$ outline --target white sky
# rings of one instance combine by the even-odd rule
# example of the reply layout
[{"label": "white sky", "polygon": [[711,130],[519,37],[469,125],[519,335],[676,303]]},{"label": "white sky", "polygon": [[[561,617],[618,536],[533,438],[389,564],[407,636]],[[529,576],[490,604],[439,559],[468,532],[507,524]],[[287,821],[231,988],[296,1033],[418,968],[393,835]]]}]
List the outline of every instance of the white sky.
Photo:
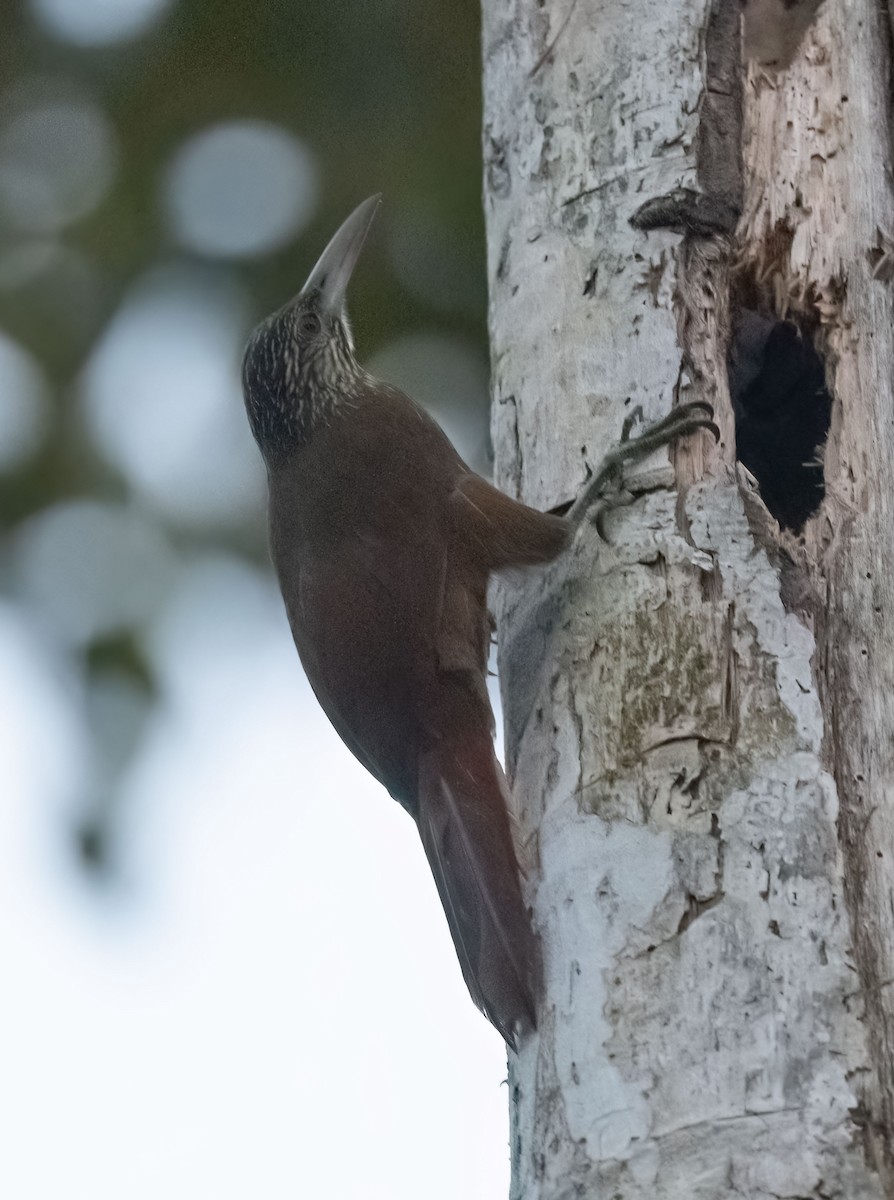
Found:
[{"label": "white sky", "polygon": [[272,582],[230,560],[209,559],[183,569],[175,597],[150,632],[166,698],[126,791],[131,857],[109,895],[91,894],[67,857],[61,833],[86,777],[58,662],[16,609],[0,607],[0,957],[3,999],[0,1026],[0,1195],[17,1200],[117,1200],[332,1196],[342,1200],[491,1200],[509,1189],[503,1042],[469,1001],[416,832],[409,819],[352,759],[319,711],[305,683]]}]

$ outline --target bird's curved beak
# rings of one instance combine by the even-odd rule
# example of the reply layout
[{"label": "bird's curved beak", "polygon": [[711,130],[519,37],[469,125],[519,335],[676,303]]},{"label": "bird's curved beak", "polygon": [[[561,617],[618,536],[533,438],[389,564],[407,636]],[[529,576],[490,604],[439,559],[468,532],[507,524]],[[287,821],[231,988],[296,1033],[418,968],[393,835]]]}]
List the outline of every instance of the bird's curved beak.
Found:
[{"label": "bird's curved beak", "polygon": [[314,292],[318,292],[320,311],[329,314],[340,314],[343,308],[347,288],[375,214],[381,201],[381,194],[375,194],[362,202],[343,223],[327,245],[300,292],[299,297],[305,297]]}]

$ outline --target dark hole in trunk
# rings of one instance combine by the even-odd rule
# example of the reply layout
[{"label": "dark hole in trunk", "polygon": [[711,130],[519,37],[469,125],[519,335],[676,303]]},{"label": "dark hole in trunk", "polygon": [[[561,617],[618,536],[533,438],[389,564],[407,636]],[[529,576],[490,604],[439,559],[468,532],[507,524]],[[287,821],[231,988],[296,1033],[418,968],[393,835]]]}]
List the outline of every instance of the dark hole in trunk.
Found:
[{"label": "dark hole in trunk", "polygon": [[734,317],[728,360],[729,383],[736,424],[737,457],[757,480],[763,502],[782,527],[797,533],[817,510],[825,494],[822,451],[829,429],[832,399],[826,385],[824,364],[807,329],[789,319],[784,321],[747,308],[739,308]]}]

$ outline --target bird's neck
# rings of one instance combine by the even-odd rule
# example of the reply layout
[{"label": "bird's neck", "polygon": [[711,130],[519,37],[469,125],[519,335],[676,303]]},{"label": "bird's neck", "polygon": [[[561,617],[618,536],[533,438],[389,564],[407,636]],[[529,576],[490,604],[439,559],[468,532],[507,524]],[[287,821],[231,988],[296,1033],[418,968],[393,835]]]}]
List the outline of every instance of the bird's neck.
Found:
[{"label": "bird's neck", "polygon": [[372,379],[352,356],[349,362],[342,359],[337,373],[321,372],[308,373],[305,378],[287,381],[286,386],[263,398],[261,403],[251,405],[248,414],[252,431],[269,467],[278,467],[309,442],[318,430],[329,425],[341,415],[359,406]]}]

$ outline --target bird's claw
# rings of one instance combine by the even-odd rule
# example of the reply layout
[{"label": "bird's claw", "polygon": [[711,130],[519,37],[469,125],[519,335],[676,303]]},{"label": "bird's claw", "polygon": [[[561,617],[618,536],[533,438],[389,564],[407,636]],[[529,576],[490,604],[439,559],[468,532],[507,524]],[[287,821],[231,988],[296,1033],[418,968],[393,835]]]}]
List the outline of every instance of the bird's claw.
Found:
[{"label": "bird's claw", "polygon": [[608,500],[595,503],[588,513],[588,519],[594,526],[602,542],[610,543],[606,528],[606,520],[609,514],[619,508],[626,507],[634,503],[637,498],[637,493],[621,488]]},{"label": "bird's claw", "polygon": [[[636,410],[626,418],[620,442],[610,450],[573,505],[568,515],[573,524],[579,524],[585,515],[589,515],[604,541],[604,517],[614,508],[632,503],[635,495],[622,489],[624,466],[628,463],[640,461],[657,449],[700,430],[711,431],[716,441],[720,441],[720,430],[713,420],[714,410],[709,403],[698,400],[677,406],[665,417],[648,427],[638,436],[630,437],[630,428],[637,415],[641,416],[641,410]],[[605,494],[613,486],[618,490],[610,503],[605,501]]]}]

